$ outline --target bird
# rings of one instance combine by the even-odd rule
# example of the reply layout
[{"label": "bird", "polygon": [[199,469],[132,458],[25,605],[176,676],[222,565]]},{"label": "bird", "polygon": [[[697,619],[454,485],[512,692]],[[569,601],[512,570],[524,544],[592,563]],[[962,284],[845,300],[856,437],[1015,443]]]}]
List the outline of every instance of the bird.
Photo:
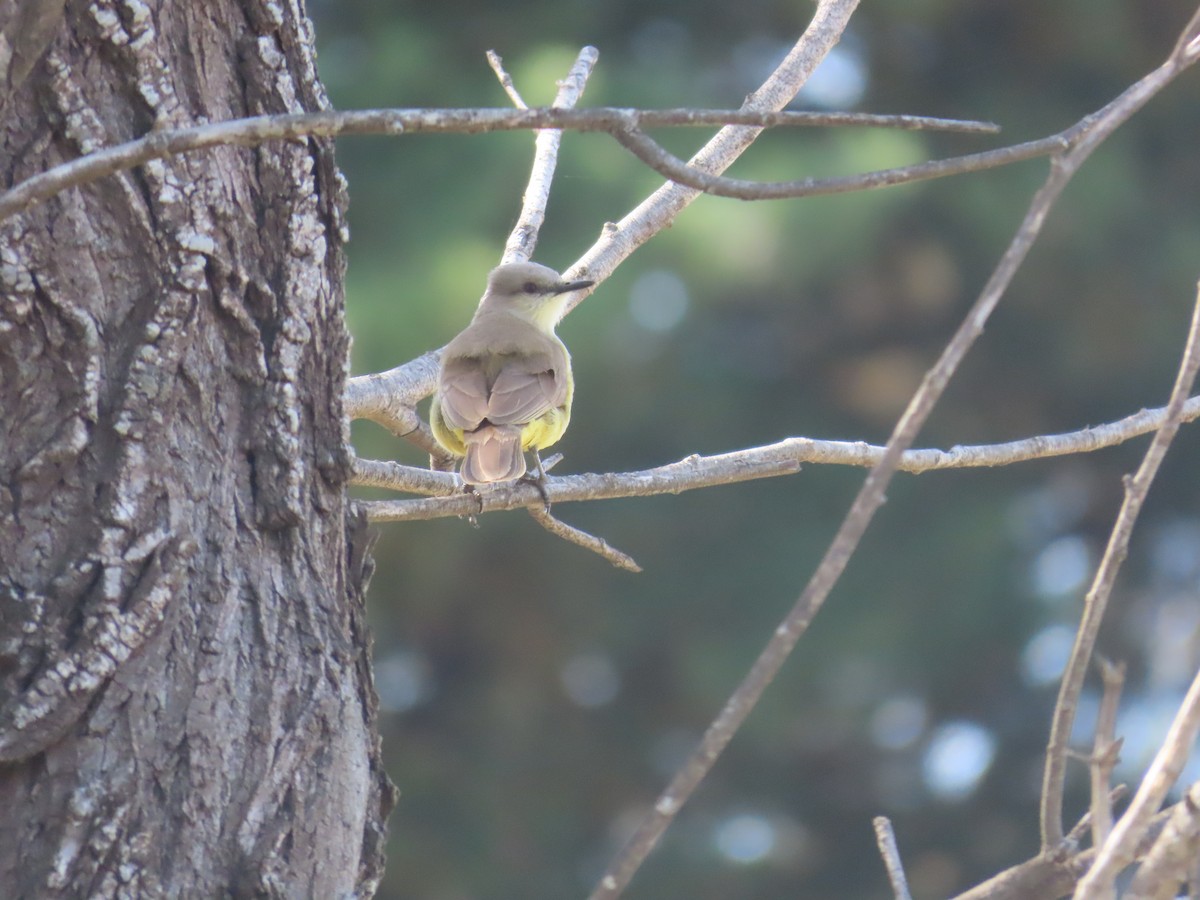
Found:
[{"label": "bird", "polygon": [[527,475],[525,451],[533,451],[540,485],[543,475],[538,452],[558,442],[569,424],[574,385],[569,352],[554,330],[563,313],[570,293],[593,286],[594,280],[565,280],[556,270],[530,261],[499,265],[489,273],[485,291],[470,323],[443,350],[436,389],[430,410],[430,425],[437,442],[452,456],[461,458],[460,477],[469,486],[513,481]]}]

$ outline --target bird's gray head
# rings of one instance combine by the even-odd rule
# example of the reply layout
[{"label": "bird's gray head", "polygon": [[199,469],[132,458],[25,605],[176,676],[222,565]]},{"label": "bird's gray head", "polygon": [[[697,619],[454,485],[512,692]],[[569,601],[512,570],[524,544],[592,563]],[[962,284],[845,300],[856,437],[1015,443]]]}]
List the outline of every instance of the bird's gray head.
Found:
[{"label": "bird's gray head", "polygon": [[590,280],[565,281],[557,271],[531,261],[502,265],[489,272],[487,288],[480,305],[480,311],[502,309],[532,319],[540,326],[552,328],[561,316],[567,293],[592,286],[594,282]]}]

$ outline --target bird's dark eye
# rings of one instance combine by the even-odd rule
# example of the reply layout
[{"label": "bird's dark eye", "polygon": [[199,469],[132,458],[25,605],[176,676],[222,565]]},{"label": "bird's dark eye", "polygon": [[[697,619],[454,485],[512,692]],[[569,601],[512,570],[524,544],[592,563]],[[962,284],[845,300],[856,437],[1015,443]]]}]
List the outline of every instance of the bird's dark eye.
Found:
[{"label": "bird's dark eye", "polygon": [[525,293],[532,294],[538,293],[538,285],[532,281],[526,281],[523,286],[523,290]]}]

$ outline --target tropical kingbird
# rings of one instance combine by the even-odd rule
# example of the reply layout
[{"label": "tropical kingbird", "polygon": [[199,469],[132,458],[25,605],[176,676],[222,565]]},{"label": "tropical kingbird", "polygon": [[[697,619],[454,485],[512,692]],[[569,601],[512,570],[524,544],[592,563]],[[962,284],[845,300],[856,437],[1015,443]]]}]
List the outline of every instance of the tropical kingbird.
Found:
[{"label": "tropical kingbird", "polygon": [[555,333],[569,293],[592,286],[592,280],[565,281],[556,271],[538,264],[526,262],[498,266],[489,273],[486,289],[470,324],[447,345],[442,356],[437,389],[430,410],[430,424],[437,441],[451,454],[462,459],[461,476],[468,485],[502,482],[519,478],[526,473],[525,450],[536,452],[557,443],[568,425],[574,388],[569,352]]}]

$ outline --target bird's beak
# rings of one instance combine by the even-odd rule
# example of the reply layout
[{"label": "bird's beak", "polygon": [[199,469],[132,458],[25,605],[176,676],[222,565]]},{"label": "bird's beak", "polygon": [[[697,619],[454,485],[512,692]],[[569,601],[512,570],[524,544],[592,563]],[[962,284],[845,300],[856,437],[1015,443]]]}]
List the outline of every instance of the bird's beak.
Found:
[{"label": "bird's beak", "polygon": [[559,294],[579,290],[593,286],[596,283],[592,280],[576,280],[578,281],[563,282],[554,288],[554,293]]}]

